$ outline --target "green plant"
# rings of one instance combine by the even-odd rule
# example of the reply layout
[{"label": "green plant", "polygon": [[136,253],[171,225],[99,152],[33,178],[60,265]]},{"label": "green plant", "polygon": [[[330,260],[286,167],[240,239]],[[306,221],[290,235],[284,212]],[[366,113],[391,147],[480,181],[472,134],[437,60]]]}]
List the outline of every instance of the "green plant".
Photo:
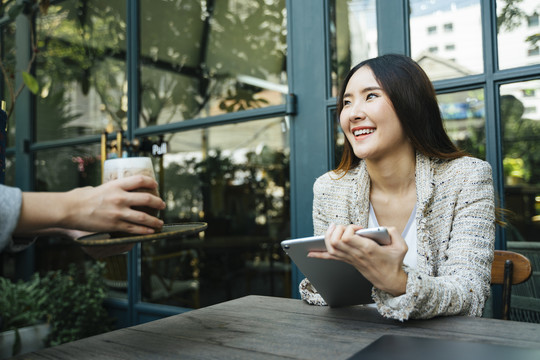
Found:
[{"label": "green plant", "polygon": [[0,277],[0,292],[2,295],[0,298],[0,332],[11,330],[21,327],[32,325],[39,323],[41,314],[37,306],[35,294],[38,292],[39,278],[34,276],[31,281],[27,282],[20,281],[15,284],[8,279]]},{"label": "green plant", "polygon": [[15,330],[15,341],[12,350],[13,355],[18,354],[21,347],[21,342],[19,328],[35,325],[41,323],[42,313],[40,310],[41,290],[39,287],[39,276],[34,276],[30,281],[26,282],[21,281],[14,283],[7,279],[0,277],[0,332]]},{"label": "green plant", "polygon": [[[1,319],[0,330],[5,331],[44,322],[49,323],[51,332],[45,340],[46,346],[53,346],[109,331],[112,327],[112,322],[103,305],[106,294],[106,290],[103,280],[104,264],[97,262],[84,271],[71,264],[67,270],[50,271],[42,277],[35,273],[29,282],[19,282],[15,283],[0,277],[0,315]],[[14,351],[18,350],[14,346]]]},{"label": "green plant", "polygon": [[523,159],[519,158],[513,158],[507,157],[503,159],[503,166],[505,175],[524,180],[527,180],[530,175],[525,167]]},{"label": "green plant", "polygon": [[102,304],[106,296],[106,290],[103,281],[104,263],[96,263],[85,272],[79,270],[74,264],[71,264],[66,272],[59,271],[49,272],[41,281],[41,285],[46,294],[47,301],[43,302],[42,308],[45,319],[51,325],[51,332],[46,341],[47,346],[53,346],[109,331],[111,330],[111,320]]},{"label": "green plant", "polygon": [[32,74],[32,68],[38,54],[37,41],[34,30],[33,19],[38,12],[45,14],[50,4],[50,0],[7,0],[4,2],[0,3],[0,13],[4,13],[4,6],[7,10],[7,15],[11,20],[15,20],[22,13],[28,20],[31,48],[31,56],[26,65],[26,69],[20,73],[23,81],[18,88],[16,88],[15,79],[15,68],[14,63],[12,67],[5,63],[4,54],[0,54],[0,70],[9,95],[7,111],[7,118],[10,118],[14,110],[15,103],[25,86],[35,95],[39,90],[39,85],[37,80]]}]

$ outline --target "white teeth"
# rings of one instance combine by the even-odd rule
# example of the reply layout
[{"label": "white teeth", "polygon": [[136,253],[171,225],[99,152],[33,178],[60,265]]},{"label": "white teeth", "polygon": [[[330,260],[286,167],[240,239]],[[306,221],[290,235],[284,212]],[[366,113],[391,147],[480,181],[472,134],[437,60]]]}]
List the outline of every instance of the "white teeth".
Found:
[{"label": "white teeth", "polygon": [[376,130],[373,129],[361,129],[363,130],[358,130],[354,131],[354,136],[356,136],[372,133]]}]

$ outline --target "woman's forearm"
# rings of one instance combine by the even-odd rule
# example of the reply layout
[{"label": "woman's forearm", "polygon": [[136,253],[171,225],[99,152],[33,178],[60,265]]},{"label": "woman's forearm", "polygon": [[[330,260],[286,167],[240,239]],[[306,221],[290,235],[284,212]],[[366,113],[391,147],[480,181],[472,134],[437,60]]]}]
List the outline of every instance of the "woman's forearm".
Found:
[{"label": "woman's forearm", "polygon": [[22,236],[33,235],[49,228],[62,227],[62,222],[66,219],[67,215],[69,202],[66,193],[40,192],[23,192],[22,197],[22,204],[18,222],[13,235]]},{"label": "woman's forearm", "polygon": [[54,193],[50,192],[22,193],[22,204],[18,222],[13,234],[18,236],[35,234],[50,228],[74,229],[91,232],[109,232],[118,231],[136,234],[149,234],[162,227],[163,222],[155,217],[136,209],[140,207],[149,207],[159,210],[165,208],[165,203],[158,197],[146,192],[137,192],[132,190],[144,188],[152,189],[157,187],[157,183],[152,178],[143,176],[133,176],[127,178],[115,180],[96,187],[77,188],[68,192]]}]

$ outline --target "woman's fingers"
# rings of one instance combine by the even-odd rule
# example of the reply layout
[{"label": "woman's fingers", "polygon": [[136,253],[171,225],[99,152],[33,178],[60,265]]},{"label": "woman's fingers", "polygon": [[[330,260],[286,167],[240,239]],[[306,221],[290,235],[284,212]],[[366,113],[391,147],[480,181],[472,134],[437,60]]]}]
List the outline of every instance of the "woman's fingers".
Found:
[{"label": "woman's fingers", "polygon": [[165,202],[160,198],[152,194],[145,192],[131,192],[126,200],[126,205],[131,207],[136,206],[146,206],[151,207],[155,209],[161,210],[165,208]]},{"label": "woman's fingers", "polygon": [[145,207],[160,210],[165,208],[165,203],[159,197],[149,193],[135,191],[140,188],[153,189],[157,185],[152,178],[145,176],[133,176],[112,181],[94,188],[90,187],[77,189],[67,194],[72,198],[71,212],[74,218],[64,227],[97,232],[122,232],[136,234],[149,234],[162,227],[163,221],[142,211]]},{"label": "woman's fingers", "polygon": [[[153,189],[157,188],[158,186],[157,182],[152,178],[148,176],[140,175],[131,176],[117,180],[116,186],[118,186],[124,190],[129,191],[135,190],[140,188],[144,188]],[[113,184],[109,182],[108,184]]]},{"label": "woman's fingers", "polygon": [[[157,184],[155,180],[150,177],[141,175],[135,175],[104,184],[103,187],[111,187],[111,192],[117,189],[124,190],[119,194],[123,194],[127,202],[126,206],[148,206],[159,210],[165,208],[165,202],[157,196]],[[145,188],[153,191],[153,193],[144,191]]]},{"label": "woman's fingers", "polygon": [[136,210],[129,209],[123,217],[124,222],[121,226],[125,232],[132,233],[153,233],[155,228],[160,230],[163,225],[163,221],[144,212]]},{"label": "woman's fingers", "polygon": [[346,226],[340,225],[336,225],[334,229],[328,237],[327,235],[328,240],[327,247],[329,243],[333,250],[347,252],[351,250],[351,247],[357,247],[359,237],[354,233],[358,230],[362,228],[362,227],[355,225],[350,225]]}]

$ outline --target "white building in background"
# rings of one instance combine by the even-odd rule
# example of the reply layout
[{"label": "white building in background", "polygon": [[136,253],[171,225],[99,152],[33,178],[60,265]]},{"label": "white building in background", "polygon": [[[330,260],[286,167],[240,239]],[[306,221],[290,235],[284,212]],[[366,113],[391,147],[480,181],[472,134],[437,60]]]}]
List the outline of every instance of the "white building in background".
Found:
[{"label": "white building in background", "polygon": [[[527,15],[527,19],[522,19],[520,25],[510,31],[502,28],[499,32],[498,39],[499,69],[506,69],[521,66],[540,64],[540,41],[534,45],[526,40],[530,35],[540,35],[540,26],[539,22],[540,8],[540,1],[536,0],[525,0],[519,4],[519,8]],[[500,9],[497,10],[499,15]]]},{"label": "white building in background", "polygon": [[[411,0],[411,15],[410,19],[411,39],[411,56],[420,63],[433,81],[438,80],[484,73],[483,49],[480,0]],[[533,44],[526,40],[529,36],[540,33],[539,15],[540,11],[540,2],[536,0],[525,0],[517,5],[526,16],[512,29],[500,28],[498,35],[498,52],[499,70],[507,69],[540,63],[540,42]],[[513,95],[524,104],[524,118],[540,120],[540,80],[534,80],[505,85],[501,89],[501,95]],[[498,1],[498,15],[500,15],[503,1]]]},{"label": "white building in background", "polygon": [[[539,19],[540,11],[540,1],[536,0],[526,0],[519,4],[519,6],[527,16],[516,28],[511,31],[503,29],[499,30],[498,41],[499,69],[508,69],[520,66],[534,65],[540,63],[540,41],[535,44],[525,40],[532,35],[540,35],[540,23]],[[540,80],[534,80],[525,82],[504,85],[501,89],[501,95],[512,95],[521,101],[524,106],[524,118],[536,120],[540,121]]]},{"label": "white building in background", "polygon": [[[484,63],[482,53],[482,40],[481,13],[478,1],[467,1],[471,4],[465,7],[460,0],[460,8],[455,2],[443,1],[413,1],[410,21],[411,43],[411,57],[417,61],[429,55],[435,59],[424,68],[432,80],[482,73],[484,69]],[[455,67],[446,69],[437,65],[438,59],[455,63]],[[452,71],[455,75],[451,76]]]},{"label": "white building in background", "polygon": [[350,40],[350,44],[351,58],[353,66],[362,61],[369,58],[376,57],[378,51],[377,38],[376,4],[374,0],[349,0],[348,5]]}]

